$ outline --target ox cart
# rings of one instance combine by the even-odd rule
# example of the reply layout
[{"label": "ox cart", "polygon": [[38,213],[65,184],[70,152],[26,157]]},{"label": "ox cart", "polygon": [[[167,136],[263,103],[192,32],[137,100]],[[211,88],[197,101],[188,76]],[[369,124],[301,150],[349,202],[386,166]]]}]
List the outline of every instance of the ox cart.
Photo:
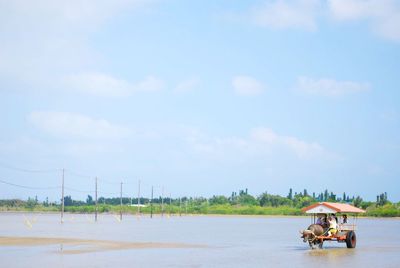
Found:
[{"label": "ox cart", "polygon": [[[327,202],[320,202],[304,208],[301,210],[304,212],[311,215],[311,225],[306,230],[301,231],[303,242],[307,242],[312,249],[318,248],[322,248],[324,241],[336,241],[340,243],[346,243],[347,248],[356,248],[356,241],[357,215],[366,212],[363,210],[348,204]],[[334,228],[330,227],[334,226]]]}]

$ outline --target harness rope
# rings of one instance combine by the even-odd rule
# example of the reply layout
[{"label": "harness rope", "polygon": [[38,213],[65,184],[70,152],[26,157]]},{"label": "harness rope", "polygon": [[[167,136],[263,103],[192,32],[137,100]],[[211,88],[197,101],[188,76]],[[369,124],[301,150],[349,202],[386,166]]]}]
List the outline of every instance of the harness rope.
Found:
[{"label": "harness rope", "polygon": [[[312,240],[309,240],[310,243],[312,243],[316,240],[318,236],[315,235],[313,231],[312,234],[314,237]],[[322,236],[326,235],[329,231],[329,227],[322,235]]]}]

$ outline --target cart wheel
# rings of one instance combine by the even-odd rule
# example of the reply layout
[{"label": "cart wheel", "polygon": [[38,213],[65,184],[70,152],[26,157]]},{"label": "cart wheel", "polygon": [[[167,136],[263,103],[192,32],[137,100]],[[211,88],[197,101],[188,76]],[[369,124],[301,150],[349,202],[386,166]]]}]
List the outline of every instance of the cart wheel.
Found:
[{"label": "cart wheel", "polygon": [[346,242],[347,248],[355,248],[356,246],[356,235],[354,231],[349,231],[346,235]]}]

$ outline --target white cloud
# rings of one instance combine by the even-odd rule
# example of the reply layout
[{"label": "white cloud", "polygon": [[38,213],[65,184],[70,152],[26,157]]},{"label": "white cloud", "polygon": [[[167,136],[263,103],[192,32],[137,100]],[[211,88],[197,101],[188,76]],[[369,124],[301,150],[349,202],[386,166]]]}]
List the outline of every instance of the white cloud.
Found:
[{"label": "white cloud", "polygon": [[164,87],[164,83],[162,80],[150,75],[146,77],[145,78],[145,79],[133,85],[132,89],[134,90],[132,91],[158,91],[163,89]]},{"label": "white cloud", "polygon": [[61,27],[64,29],[70,29],[75,26],[75,30],[84,31],[98,26],[105,21],[120,12],[143,5],[146,2],[142,0],[116,0],[112,1],[104,0],[85,0],[63,1],[44,0],[30,1],[21,0],[7,1],[0,1],[0,22],[7,22],[8,27],[23,31],[28,29],[38,31],[55,31]]},{"label": "white cloud", "polygon": [[254,8],[251,13],[252,20],[258,25],[274,29],[301,29],[309,31],[313,31],[317,29],[316,18],[320,4],[319,0],[295,0],[291,1],[285,0],[278,0],[274,1],[267,1],[263,6]]},{"label": "white cloud", "polygon": [[174,90],[176,93],[180,93],[189,92],[191,91],[198,86],[200,81],[199,80],[199,79],[194,77],[182,81],[178,83],[178,84]]},{"label": "white cloud", "polygon": [[144,78],[145,79],[134,84],[128,82],[103,73],[93,73],[83,73],[81,74],[68,76],[66,80],[68,85],[74,89],[83,92],[95,95],[102,96],[112,96],[110,97],[128,96],[136,92],[157,91],[163,89],[164,85],[163,81],[151,75]]},{"label": "white cloud", "polygon": [[0,0],[0,35],[2,39],[0,43],[0,77],[3,83],[14,85],[8,88],[20,88],[24,90],[51,90],[64,88],[65,75],[86,70],[96,70],[103,57],[90,45],[90,35],[99,29],[102,25],[113,17],[123,12],[131,11],[149,2],[141,0],[117,0],[113,1],[103,0],[90,0],[56,1],[49,0],[27,1],[22,0],[8,1]]},{"label": "white cloud", "polygon": [[307,94],[329,96],[339,96],[347,94],[365,91],[370,89],[370,84],[363,82],[364,83],[349,81],[338,81],[333,79],[323,78],[319,79],[315,79],[303,76],[299,76],[297,80],[296,89]]},{"label": "white cloud", "polygon": [[328,20],[329,16],[338,22],[363,21],[368,24],[373,32],[382,37],[389,40],[400,42],[400,1],[396,0],[329,0],[325,1],[321,0],[272,0],[270,1],[265,1],[263,5],[259,5],[252,8],[248,12],[247,19],[259,26],[277,30],[292,29],[311,31],[317,30],[318,26],[318,20],[324,19]]},{"label": "white cloud", "polygon": [[252,129],[247,137],[225,137],[211,138],[197,131],[188,133],[187,141],[191,144],[195,151],[208,154],[220,158],[228,158],[232,156],[258,157],[263,154],[276,155],[276,156],[286,152],[295,156],[299,159],[306,160],[316,158],[323,156],[332,156],[321,145],[316,142],[308,142],[293,136],[280,135],[269,128],[262,127]]},{"label": "white cloud", "polygon": [[296,137],[291,136],[279,135],[271,129],[267,128],[256,128],[251,131],[251,137],[254,141],[263,143],[269,145],[279,146],[284,147],[294,152],[298,157],[303,159],[305,158],[314,157],[320,155],[324,152],[324,148],[316,142],[307,142],[300,139]]},{"label": "white cloud", "polygon": [[28,122],[40,130],[59,138],[86,139],[118,139],[128,136],[130,131],[127,128],[111,124],[111,123],[103,119],[94,119],[84,115],[64,112],[44,111],[34,111],[28,115]]},{"label": "white cloud", "polygon": [[381,36],[388,39],[400,42],[400,5],[399,1],[389,0],[329,0],[328,3],[331,14],[336,21],[349,21],[366,20],[370,23],[372,30]]},{"label": "white cloud", "polygon": [[259,81],[252,77],[248,76],[237,76],[232,79],[232,85],[236,93],[240,95],[257,95],[263,92],[264,91],[264,87]]}]

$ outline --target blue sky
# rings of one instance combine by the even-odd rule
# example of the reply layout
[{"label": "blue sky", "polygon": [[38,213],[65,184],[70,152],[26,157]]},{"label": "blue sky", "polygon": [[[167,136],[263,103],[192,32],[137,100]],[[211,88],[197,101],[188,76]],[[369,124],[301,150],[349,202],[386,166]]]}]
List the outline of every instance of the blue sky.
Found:
[{"label": "blue sky", "polygon": [[[155,185],[157,195],[162,187],[173,196],[207,196],[230,193],[246,188],[255,195],[265,192],[286,195],[290,186],[296,191],[320,192],[327,188],[337,193],[360,194],[364,199],[373,200],[377,194],[387,191],[391,200],[400,201],[400,137],[399,85],[400,79],[400,0],[325,0],[217,1],[179,1],[171,0],[149,1],[59,1],[41,0],[34,3],[30,1],[0,1],[0,118],[2,125],[0,136],[0,179],[17,184],[40,187],[60,186],[61,171],[38,173],[18,171],[9,167],[39,170],[66,168],[66,186],[84,192],[66,192],[77,198],[83,198],[93,187],[95,175],[100,178],[100,189],[105,192],[118,192],[118,184],[106,183],[125,181],[124,195],[136,195],[138,178],[142,181],[142,193],[149,195],[151,185]],[[31,190],[2,185],[0,195],[5,198],[34,196],[59,199],[59,190]]]}]

